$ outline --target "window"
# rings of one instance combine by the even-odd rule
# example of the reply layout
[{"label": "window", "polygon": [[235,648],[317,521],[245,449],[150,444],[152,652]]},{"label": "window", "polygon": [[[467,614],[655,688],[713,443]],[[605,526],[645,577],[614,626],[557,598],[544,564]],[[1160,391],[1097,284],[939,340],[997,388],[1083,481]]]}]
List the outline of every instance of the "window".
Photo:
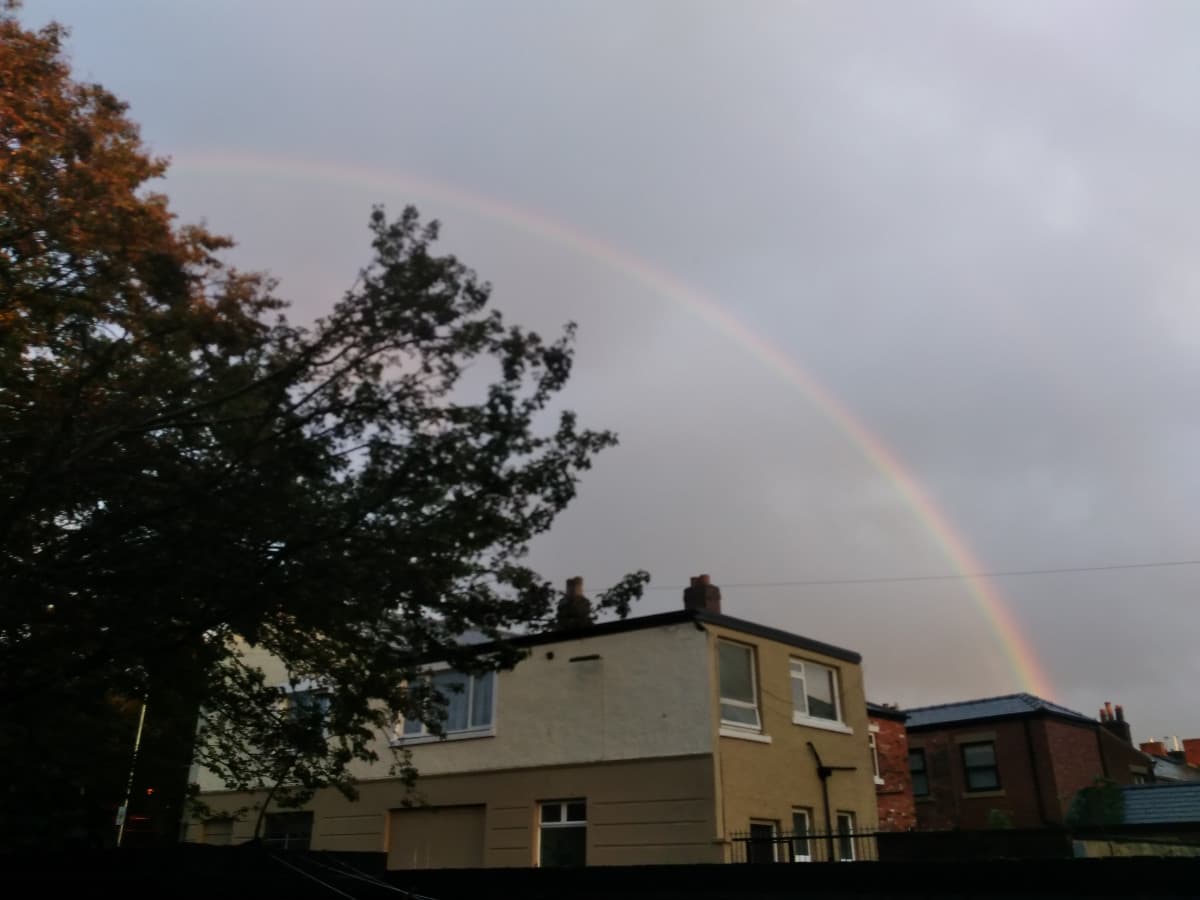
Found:
[{"label": "window", "polygon": [[908,756],[909,768],[911,776],[914,796],[929,796],[929,783],[926,759],[924,749],[910,749]]},{"label": "window", "polygon": [[[445,704],[442,722],[443,731],[447,735],[474,733],[486,731],[492,727],[494,718],[494,692],[495,672],[490,672],[480,675],[469,675],[450,670],[440,670],[432,674],[429,679],[431,688],[440,695]],[[417,718],[404,719],[401,730],[402,738],[418,738],[432,735],[426,724]]]},{"label": "window", "polygon": [[793,835],[791,843],[792,856],[793,862],[806,862],[812,859],[810,842],[811,820],[811,814],[810,810],[802,808],[793,809],[792,818],[792,829]]},{"label": "window", "polygon": [[720,706],[722,722],[739,727],[758,730],[761,726],[757,704],[754,652],[753,647],[722,641],[718,645],[719,660]]},{"label": "window", "polygon": [[967,791],[979,791],[996,790],[1000,788],[1000,782],[996,760],[994,742],[964,743],[961,748]]},{"label": "window", "polygon": [[540,804],[539,853],[539,867],[567,867],[584,866],[586,862],[586,801],[582,799],[544,802]]},{"label": "window", "polygon": [[778,829],[777,822],[765,820],[752,820],[749,829],[750,839],[747,847],[748,851],[748,862],[755,863],[768,863],[776,861],[777,833]]},{"label": "window", "polygon": [[873,732],[868,732],[868,741],[872,759],[872,769],[875,782],[879,785],[883,783],[880,770],[876,734]]},{"label": "window", "polygon": [[855,820],[853,812],[837,812],[837,834],[839,861],[855,861],[855,856],[854,828]]},{"label": "window", "polygon": [[791,659],[790,664],[794,719],[818,719],[836,722],[841,722],[837,686],[837,670],[814,662]]},{"label": "window", "polygon": [[288,812],[286,813],[267,813],[264,818],[264,845],[285,850],[308,850],[311,840],[313,821],[313,812]]},{"label": "window", "polygon": [[308,689],[291,691],[287,696],[287,710],[289,719],[295,721],[312,717],[320,720],[325,718],[329,711],[331,704],[330,695],[324,691]]}]

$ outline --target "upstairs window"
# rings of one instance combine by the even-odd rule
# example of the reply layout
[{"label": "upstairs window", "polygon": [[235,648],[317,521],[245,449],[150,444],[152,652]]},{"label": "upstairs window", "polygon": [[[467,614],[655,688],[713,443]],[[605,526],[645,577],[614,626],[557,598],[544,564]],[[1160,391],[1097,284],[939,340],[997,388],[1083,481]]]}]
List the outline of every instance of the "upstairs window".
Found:
[{"label": "upstairs window", "polygon": [[720,713],[722,723],[742,728],[760,730],[761,724],[757,702],[754,649],[749,646],[723,641],[718,643],[720,695]]},{"label": "upstairs window", "polygon": [[882,784],[883,780],[881,776],[880,768],[876,733],[868,732],[868,741],[872,759],[872,768],[874,779],[877,784]]},{"label": "upstairs window", "polygon": [[320,690],[307,689],[291,691],[287,696],[287,712],[289,719],[294,721],[310,718],[315,718],[323,720],[328,716],[331,704],[331,698],[329,694]]},{"label": "upstairs window", "polygon": [[914,796],[920,797],[929,795],[929,784],[926,757],[923,749],[915,748],[909,751],[908,758]]},{"label": "upstairs window", "polygon": [[996,759],[994,741],[962,744],[961,749],[967,792],[997,790],[1001,787]]},{"label": "upstairs window", "polygon": [[794,719],[818,719],[841,723],[837,673],[833,668],[806,660],[792,659],[790,663]]},{"label": "upstairs window", "polygon": [[[490,672],[479,675],[470,675],[450,670],[433,672],[429,679],[430,685],[441,697],[445,705],[441,725],[445,735],[466,734],[490,731],[494,721],[494,698],[495,672]],[[419,738],[433,735],[426,724],[417,718],[404,719],[401,730],[402,738]]]}]

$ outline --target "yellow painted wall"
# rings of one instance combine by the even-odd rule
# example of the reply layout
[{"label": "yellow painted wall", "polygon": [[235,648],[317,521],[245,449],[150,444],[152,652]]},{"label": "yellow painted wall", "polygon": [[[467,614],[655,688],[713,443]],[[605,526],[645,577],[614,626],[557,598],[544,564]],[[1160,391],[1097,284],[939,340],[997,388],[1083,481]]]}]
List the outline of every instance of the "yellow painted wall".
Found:
[{"label": "yellow painted wall", "polygon": [[[793,807],[809,808],[815,830],[825,831],[824,807],[816,763],[808,744],[812,741],[826,766],[855,766],[857,770],[835,772],[829,780],[830,806],[835,826],[837,810],[854,812],[858,830],[873,830],[877,825],[877,810],[871,757],[868,742],[868,723],[861,666],[763,638],[713,625],[706,626],[710,634],[710,674],[713,730],[719,734],[720,723],[717,642],[723,638],[755,648],[762,735],[771,738],[770,744],[719,735],[714,769],[720,801],[719,821],[723,837],[748,830],[751,819],[777,821],[781,830],[790,831]],[[843,722],[851,733],[841,733],[793,723],[789,660],[794,657],[827,665],[837,669]]]}]

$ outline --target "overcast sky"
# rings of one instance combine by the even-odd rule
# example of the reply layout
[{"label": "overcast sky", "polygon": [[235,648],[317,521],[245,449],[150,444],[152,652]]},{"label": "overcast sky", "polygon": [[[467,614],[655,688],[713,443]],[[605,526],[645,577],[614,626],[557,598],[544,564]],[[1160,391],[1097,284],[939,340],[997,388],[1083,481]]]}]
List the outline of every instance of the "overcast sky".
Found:
[{"label": "overcast sky", "polygon": [[[577,369],[565,399],[589,424],[617,429],[623,444],[597,461],[576,503],[535,550],[533,563],[556,582],[578,573],[593,591],[638,567],[655,577],[639,613],[676,608],[686,577],[707,571],[720,585],[953,574],[959,570],[899,488],[822,408],[752,347],[661,286],[671,281],[718,305],[830,391],[911,473],[988,571],[1115,565],[1200,558],[1200,304],[1199,53],[1200,5],[1168,2],[619,2],[465,3],[26,0],[25,22],[66,22],[77,75],[101,82],[129,102],[151,149],[176,161],[165,187],[180,215],[238,238],[237,263],[274,272],[303,320],[326,311],[368,257],[366,217],[376,201],[397,213],[406,202],[443,221],[444,244],[495,285],[494,302],[514,319],[551,332],[569,319],[580,323]],[[1137,736],[1200,736],[1197,567],[1182,566],[992,579],[1048,676],[1056,700],[1093,716],[1104,699],[1124,704]],[[724,611],[862,651],[872,699],[914,705],[1019,691],[1023,684],[965,580],[826,586],[726,587]]]}]

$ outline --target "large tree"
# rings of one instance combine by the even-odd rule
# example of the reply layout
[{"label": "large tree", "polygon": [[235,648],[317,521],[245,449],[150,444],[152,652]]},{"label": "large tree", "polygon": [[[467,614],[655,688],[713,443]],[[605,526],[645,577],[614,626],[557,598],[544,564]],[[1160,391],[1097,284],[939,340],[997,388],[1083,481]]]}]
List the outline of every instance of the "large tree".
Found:
[{"label": "large tree", "polygon": [[[111,808],[120,789],[95,773],[102,749],[121,758],[129,738],[115,712],[143,698],[178,717],[199,703],[206,713],[200,752],[235,780],[247,759],[267,760],[252,777],[266,786],[283,759],[291,781],[347,785],[346,764],[371,755],[370,736],[399,713],[435,720],[439,698],[417,689],[420,662],[438,657],[468,669],[507,666],[517,659],[503,635],[545,622],[554,592],[522,562],[529,544],[575,496],[577,477],[615,436],[578,426],[575,414],[550,409],[571,372],[573,328],[552,341],[506,322],[489,304],[489,286],[453,256],[434,253],[438,230],[409,207],[394,221],[377,208],[370,217],[373,259],[327,315],[304,328],[290,322],[269,278],[222,265],[228,239],[174,221],[165,198],[146,189],[167,167],[146,152],[123,104],[100,86],[75,82],[63,55],[64,29],[25,30],[10,11],[0,13],[0,750],[11,787],[0,795],[0,841],[26,830],[35,807],[51,832],[87,805]],[[263,685],[239,654],[248,643],[284,661],[291,681],[325,696],[319,716],[283,714],[277,687]],[[637,572],[599,598],[624,615],[646,578]],[[495,641],[484,654],[458,643],[471,630]]]}]

